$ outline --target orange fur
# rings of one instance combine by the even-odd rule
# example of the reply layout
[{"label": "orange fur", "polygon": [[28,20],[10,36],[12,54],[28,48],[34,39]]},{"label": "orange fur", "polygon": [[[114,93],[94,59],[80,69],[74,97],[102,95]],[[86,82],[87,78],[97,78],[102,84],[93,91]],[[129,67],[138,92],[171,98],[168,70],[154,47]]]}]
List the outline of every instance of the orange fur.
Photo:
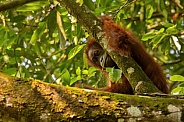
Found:
[{"label": "orange fur", "polygon": [[[99,17],[103,24],[103,29],[106,34],[107,41],[108,45],[108,48],[113,51],[118,53],[123,56],[131,56],[139,65],[150,79],[158,89],[164,93],[169,93],[168,90],[166,80],[162,69],[160,65],[154,61],[154,60],[145,50],[141,43],[134,37],[132,33],[116,24],[107,16],[102,16],[100,17]],[[109,81],[110,83],[111,84],[106,87],[108,88],[104,88],[105,91],[121,93],[132,94],[134,93],[130,84],[124,75],[122,73],[122,84],[118,83],[113,83]],[[87,44],[85,52],[87,54],[88,62],[93,66],[101,70],[102,70],[102,66],[97,65],[91,61],[88,55],[89,48],[93,45],[100,46],[94,39],[90,39]]]}]

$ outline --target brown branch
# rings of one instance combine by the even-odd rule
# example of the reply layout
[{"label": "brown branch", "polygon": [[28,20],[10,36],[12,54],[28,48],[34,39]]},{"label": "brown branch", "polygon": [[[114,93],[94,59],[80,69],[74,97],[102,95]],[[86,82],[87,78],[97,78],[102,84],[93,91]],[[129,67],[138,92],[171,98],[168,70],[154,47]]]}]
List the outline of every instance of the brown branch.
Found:
[{"label": "brown branch", "polygon": [[40,0],[13,0],[15,1],[11,1],[4,3],[0,4],[0,12],[3,11],[7,11],[5,10],[11,9],[16,7],[21,6],[28,3],[38,1],[42,1]]}]

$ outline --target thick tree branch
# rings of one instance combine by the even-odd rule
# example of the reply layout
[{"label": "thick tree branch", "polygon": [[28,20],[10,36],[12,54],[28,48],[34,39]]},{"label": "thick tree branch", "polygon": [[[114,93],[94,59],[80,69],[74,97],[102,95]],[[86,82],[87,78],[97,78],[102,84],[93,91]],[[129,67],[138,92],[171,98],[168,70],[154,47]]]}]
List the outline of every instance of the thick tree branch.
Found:
[{"label": "thick tree branch", "polygon": [[31,79],[24,80],[13,77],[10,77],[1,73],[0,74],[0,117],[1,121],[5,122],[9,121],[16,122],[39,122],[74,121],[79,121],[83,122],[90,121],[97,121],[111,122],[118,121],[118,119],[122,119],[125,121],[129,121],[130,119],[136,121],[163,121],[163,120],[171,122],[172,120],[177,121],[181,121],[183,113],[184,108],[183,104],[184,100],[183,98],[177,99],[173,96],[168,96],[169,98],[159,98],[161,97],[156,95],[153,97],[146,96],[148,97],[134,95],[112,94],[112,93],[96,91],[87,90],[69,87],[60,86],[60,85],[51,84]]}]

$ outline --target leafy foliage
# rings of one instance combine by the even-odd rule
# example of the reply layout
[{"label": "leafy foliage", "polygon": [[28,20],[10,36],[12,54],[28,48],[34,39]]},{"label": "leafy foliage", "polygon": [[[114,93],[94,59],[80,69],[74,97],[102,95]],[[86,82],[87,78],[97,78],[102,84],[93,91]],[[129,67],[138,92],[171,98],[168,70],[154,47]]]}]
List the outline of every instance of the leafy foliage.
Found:
[{"label": "leafy foliage", "polygon": [[110,81],[114,82],[118,82],[116,81],[121,82],[122,82],[121,79],[122,71],[119,69],[110,68],[106,68],[106,70],[109,74],[108,73]]},{"label": "leafy foliage", "polygon": [[172,81],[179,82],[177,81],[181,82],[177,87],[172,90],[172,93],[175,94],[177,93],[178,94],[184,95],[184,77],[180,75],[174,75],[169,79]]},{"label": "leafy foliage", "polygon": [[[10,75],[27,78],[31,77],[48,82],[53,82],[64,85],[73,85],[77,82],[89,83],[89,84],[94,85],[98,82],[97,86],[104,86],[104,81],[96,82],[105,79],[101,77],[101,73],[95,69],[87,65],[85,56],[83,53],[83,49],[86,42],[86,39],[89,35],[77,21],[74,17],[72,17],[64,7],[60,6],[59,2],[55,0],[51,1],[40,1],[29,3],[25,5],[2,12],[0,16],[0,67],[1,71]],[[184,2],[181,0],[155,0],[129,1],[126,6],[122,7],[127,1],[123,0],[86,0],[80,1],[80,5],[84,4],[97,16],[105,14],[112,16],[117,23],[131,30],[136,36],[145,46],[149,52],[151,54],[160,62],[165,70],[166,76],[168,79],[173,75],[184,75],[184,24],[183,11],[179,6],[184,6]],[[170,82],[171,86],[176,83],[171,78]],[[1,0],[0,4],[7,2],[9,0]],[[183,89],[183,85],[181,84],[178,89]],[[118,79],[119,75],[113,78]],[[175,89],[173,93],[179,91]],[[171,87],[172,90],[175,87]]]}]

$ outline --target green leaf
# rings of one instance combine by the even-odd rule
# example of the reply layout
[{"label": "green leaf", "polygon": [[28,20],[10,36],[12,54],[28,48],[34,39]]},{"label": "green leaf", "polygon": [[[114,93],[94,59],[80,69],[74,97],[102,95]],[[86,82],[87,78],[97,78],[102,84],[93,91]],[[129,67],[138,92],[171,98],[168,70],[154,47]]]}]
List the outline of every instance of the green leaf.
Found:
[{"label": "green leaf", "polygon": [[42,44],[40,43],[35,43],[34,48],[34,49],[39,56],[43,55],[42,54],[41,48]]},{"label": "green leaf", "polygon": [[120,80],[122,75],[122,71],[119,69],[110,68],[106,68],[106,71],[109,72],[109,78],[112,82],[119,81]]},{"label": "green leaf", "polygon": [[88,76],[89,78],[95,75],[95,74],[97,70],[96,68],[92,67],[91,66],[88,70]]},{"label": "green leaf", "polygon": [[176,29],[176,25],[175,25],[171,27],[170,27],[167,29],[166,30],[167,33],[170,34],[178,34],[180,32]]},{"label": "green leaf", "polygon": [[171,92],[172,94],[175,93],[179,93],[181,91],[182,87],[178,87],[174,88]]},{"label": "green leaf", "polygon": [[117,10],[119,7],[120,6],[110,6],[112,7],[107,7],[105,10],[105,11],[110,12]]},{"label": "green leaf", "polygon": [[49,32],[49,36],[52,37],[52,33],[53,33],[57,26],[56,15],[57,11],[53,10],[54,11],[51,11],[48,17],[47,25],[48,25]]},{"label": "green leaf", "polygon": [[80,7],[83,3],[83,0],[76,0],[76,3],[79,3]]},{"label": "green leaf", "polygon": [[32,77],[32,75],[27,68],[23,67],[22,68],[23,72],[25,73],[25,77]]},{"label": "green leaf", "polygon": [[27,17],[23,15],[19,15],[17,16],[16,16],[12,18],[11,19],[12,22],[19,22],[25,19]]},{"label": "green leaf", "polygon": [[184,87],[184,83],[180,83],[182,84],[179,84],[179,87]]},{"label": "green leaf", "polygon": [[16,42],[19,38],[18,37],[20,36],[15,36],[15,35],[7,38],[10,38],[6,40],[8,41],[6,42],[7,46],[12,45],[12,43]]},{"label": "green leaf", "polygon": [[112,70],[112,68],[106,68],[107,73],[108,72],[111,72]]},{"label": "green leaf", "polygon": [[162,28],[156,33],[158,34],[162,34],[163,33],[165,29],[163,28]]},{"label": "green leaf", "polygon": [[[11,58],[9,62],[11,65],[17,64],[17,59],[13,58]],[[16,58],[18,58],[17,56]]]},{"label": "green leaf", "polygon": [[71,50],[68,55],[68,60],[72,59],[86,44],[82,44],[84,45],[79,45],[75,47],[72,49]]},{"label": "green leaf", "polygon": [[39,28],[35,30],[31,38],[30,43],[30,44],[34,45],[39,37]]},{"label": "green leaf", "polygon": [[181,87],[180,86],[176,87],[175,89],[173,89],[171,93],[173,94],[176,93],[178,94],[179,92],[179,95],[184,95],[184,87]]},{"label": "green leaf", "polygon": [[100,8],[96,8],[94,13],[96,14],[94,15],[100,15],[100,13],[102,13],[107,9],[103,7],[98,7]]},{"label": "green leaf", "polygon": [[160,35],[162,34],[159,35],[154,38],[153,39],[150,43],[153,43],[152,49],[154,49],[162,40],[165,36],[166,35]]},{"label": "green leaf", "polygon": [[79,66],[76,71],[76,73],[79,77],[81,74],[81,70]]},{"label": "green leaf", "polygon": [[166,19],[167,19],[168,15],[168,11],[165,9],[162,11],[161,12]]},{"label": "green leaf", "polygon": [[174,24],[166,22],[163,24],[163,26],[168,28],[169,27],[175,26],[174,25]]},{"label": "green leaf", "polygon": [[93,4],[92,0],[84,0],[84,4],[91,10],[94,11],[95,9],[94,2]]},{"label": "green leaf", "polygon": [[82,79],[81,76],[76,76],[78,77],[74,77],[72,80],[71,78],[70,85],[71,86],[76,82]]},{"label": "green leaf", "polygon": [[65,48],[66,44],[66,35],[65,31],[63,27],[63,23],[59,12],[57,12],[57,21],[58,29],[58,33],[60,42],[60,46],[63,50]]},{"label": "green leaf", "polygon": [[65,9],[58,6],[56,7],[58,8],[56,8],[59,13],[61,14],[59,15],[67,15],[68,13],[69,12]]},{"label": "green leaf", "polygon": [[84,70],[83,69],[82,74],[87,75],[88,75],[88,70]]},{"label": "green leaf", "polygon": [[146,8],[146,17],[147,19],[151,18],[152,15],[154,11],[153,7],[150,5],[149,4]]},{"label": "green leaf", "polygon": [[16,10],[19,12],[35,11],[38,10],[42,8],[42,6],[23,6],[19,8]]},{"label": "green leaf", "polygon": [[70,85],[70,74],[68,70],[66,69],[65,68],[62,72],[62,76],[61,77],[62,81],[62,85],[66,85],[64,86],[69,85]]},{"label": "green leaf", "polygon": [[146,41],[155,37],[157,35],[153,32],[149,32],[149,33],[144,34],[141,40]]},{"label": "green leaf", "polygon": [[21,12],[34,11],[41,9],[45,6],[49,4],[49,2],[47,1],[37,1],[39,2],[35,2],[29,3],[18,8],[17,11]]},{"label": "green leaf", "polygon": [[7,48],[6,53],[9,54],[7,55],[11,57],[15,56],[16,53],[16,56],[21,56],[20,53],[21,53],[20,50],[14,50],[16,51],[12,50],[8,50]]},{"label": "green leaf", "polygon": [[17,68],[9,68],[3,71],[3,73],[5,73],[9,75],[15,75],[17,71]]},{"label": "green leaf", "polygon": [[169,79],[172,81],[178,81],[183,82],[184,81],[184,77],[180,75],[174,75]]},{"label": "green leaf", "polygon": [[170,43],[169,38],[171,37],[167,37],[164,39],[164,43],[162,44],[161,51],[165,53],[166,56],[169,52],[170,50]]},{"label": "green leaf", "polygon": [[33,46],[35,44],[37,40],[41,37],[46,27],[45,24],[46,26],[45,22],[40,22],[39,24],[39,28],[35,30],[31,38],[30,42]]}]

